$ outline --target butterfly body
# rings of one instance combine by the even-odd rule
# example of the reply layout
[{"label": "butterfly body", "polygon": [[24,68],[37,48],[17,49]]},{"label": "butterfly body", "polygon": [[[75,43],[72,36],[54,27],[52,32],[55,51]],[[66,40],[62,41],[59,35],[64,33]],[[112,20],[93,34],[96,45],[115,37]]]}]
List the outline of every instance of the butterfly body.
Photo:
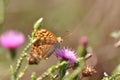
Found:
[{"label": "butterfly body", "polygon": [[40,60],[45,59],[47,59],[53,52],[54,54],[55,49],[59,48],[60,46],[60,42],[63,40],[59,37],[56,37],[53,33],[45,29],[41,29],[37,31],[34,37],[35,38],[40,37],[40,39],[33,44],[30,50],[30,53],[28,57],[29,64],[38,64]]}]

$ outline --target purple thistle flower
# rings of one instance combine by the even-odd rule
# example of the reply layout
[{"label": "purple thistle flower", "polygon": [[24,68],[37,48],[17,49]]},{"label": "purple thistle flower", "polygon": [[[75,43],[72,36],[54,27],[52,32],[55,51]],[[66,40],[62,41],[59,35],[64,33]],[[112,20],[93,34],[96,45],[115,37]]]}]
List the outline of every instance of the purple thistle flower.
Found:
[{"label": "purple thistle flower", "polygon": [[5,48],[12,49],[16,49],[17,48],[24,43],[25,39],[24,34],[20,32],[12,30],[10,30],[8,31],[3,33],[0,37],[0,42],[1,46],[3,46]]},{"label": "purple thistle flower", "polygon": [[70,61],[71,64],[74,64],[76,62],[77,58],[74,51],[71,50],[67,48],[68,49],[63,48],[65,49],[57,49],[55,52],[56,56]]}]

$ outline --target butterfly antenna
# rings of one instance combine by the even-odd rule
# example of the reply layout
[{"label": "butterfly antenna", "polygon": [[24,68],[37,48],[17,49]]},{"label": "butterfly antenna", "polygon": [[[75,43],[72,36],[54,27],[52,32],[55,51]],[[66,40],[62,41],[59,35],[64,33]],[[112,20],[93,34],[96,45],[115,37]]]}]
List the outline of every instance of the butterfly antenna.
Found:
[{"label": "butterfly antenna", "polygon": [[67,31],[64,33],[65,34],[60,37],[65,38],[73,34],[71,33],[73,32]]}]

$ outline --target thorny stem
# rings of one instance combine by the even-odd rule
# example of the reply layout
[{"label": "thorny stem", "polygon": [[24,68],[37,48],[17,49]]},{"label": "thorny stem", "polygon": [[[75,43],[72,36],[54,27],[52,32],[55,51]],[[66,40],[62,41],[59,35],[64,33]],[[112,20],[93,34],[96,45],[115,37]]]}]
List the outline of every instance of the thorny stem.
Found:
[{"label": "thorny stem", "polygon": [[20,57],[17,61],[17,65],[16,66],[15,71],[13,71],[13,80],[18,80],[18,78],[17,77],[19,76],[17,76],[19,71],[20,68],[24,59],[27,55],[27,52],[31,46],[33,44],[39,39],[41,38],[39,37],[35,39],[34,40],[34,36],[37,31],[41,26],[43,18],[41,18],[35,23],[33,29],[34,27],[34,30],[31,35],[32,35],[32,37],[30,41],[30,43],[28,43],[28,44],[24,49]]},{"label": "thorny stem", "polygon": [[21,71],[17,78],[17,80],[19,80],[23,77],[26,72],[27,72],[28,68],[29,65],[27,64],[23,70],[22,73]]},{"label": "thorny stem", "polygon": [[120,73],[118,73],[120,72],[116,73],[111,76],[104,77],[102,80],[119,80],[120,78]]},{"label": "thorny stem", "polygon": [[17,80],[17,75],[21,66],[22,62],[25,56],[26,58],[27,54],[28,53],[24,53],[24,55],[23,53],[17,62],[17,64],[15,70],[13,74],[13,80]]},{"label": "thorny stem", "polygon": [[57,69],[58,69],[65,64],[68,64],[70,62],[66,61],[61,61],[63,62],[56,64],[58,65],[54,65],[45,72],[39,77],[35,80],[42,80],[52,73]]},{"label": "thorny stem", "polygon": [[31,76],[31,80],[36,80],[35,73],[34,71]]},{"label": "thorny stem", "polygon": [[32,37],[34,37],[34,36],[37,31],[41,26],[42,24],[43,18],[39,18],[41,19],[37,19],[39,20],[35,23],[33,29],[34,27],[34,31],[32,33]]},{"label": "thorny stem", "polygon": [[24,59],[27,55],[26,51],[27,52],[28,51],[32,44],[36,42],[39,38],[35,38],[37,39],[32,40],[26,47],[22,53],[20,57],[17,62],[17,64],[15,70],[13,74],[13,80],[17,80],[17,75],[21,66],[22,63]]},{"label": "thorny stem", "polygon": [[51,76],[50,80],[54,80],[59,76],[55,75],[53,75],[52,73],[50,74]]},{"label": "thorny stem", "polygon": [[65,76],[64,80],[73,80],[75,76],[76,76],[83,70],[85,63],[85,59],[83,57],[79,62],[79,64],[77,68],[70,74],[69,74],[66,76]]},{"label": "thorny stem", "polygon": [[[42,80],[46,78],[48,76],[54,72],[56,72],[54,71],[60,68],[60,67],[66,64],[69,64],[69,61],[61,61],[63,62],[56,64],[58,65],[54,65],[51,67],[39,77],[35,80]],[[71,74],[73,74],[75,76],[79,73],[78,72],[79,71],[80,73],[82,69],[81,70],[81,66],[83,69],[84,64],[83,66],[85,58],[78,58],[77,60],[80,65],[79,66],[75,72]],[[66,79],[69,80],[73,80],[71,79]],[[76,75],[76,71],[77,73]],[[79,67],[80,67],[80,68],[79,69]],[[71,75],[70,74],[70,76],[71,76]],[[69,77],[69,76],[68,75],[68,77]],[[73,78],[74,78],[74,77],[73,76]],[[78,71],[77,71],[77,70],[78,70]]]}]

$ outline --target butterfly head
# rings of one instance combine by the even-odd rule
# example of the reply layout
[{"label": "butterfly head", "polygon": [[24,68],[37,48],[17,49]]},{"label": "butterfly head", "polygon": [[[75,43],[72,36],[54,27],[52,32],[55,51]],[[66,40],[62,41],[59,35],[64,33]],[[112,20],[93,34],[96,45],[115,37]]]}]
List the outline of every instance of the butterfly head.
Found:
[{"label": "butterfly head", "polygon": [[63,41],[63,39],[61,37],[57,37],[57,39],[58,43],[64,42]]}]

